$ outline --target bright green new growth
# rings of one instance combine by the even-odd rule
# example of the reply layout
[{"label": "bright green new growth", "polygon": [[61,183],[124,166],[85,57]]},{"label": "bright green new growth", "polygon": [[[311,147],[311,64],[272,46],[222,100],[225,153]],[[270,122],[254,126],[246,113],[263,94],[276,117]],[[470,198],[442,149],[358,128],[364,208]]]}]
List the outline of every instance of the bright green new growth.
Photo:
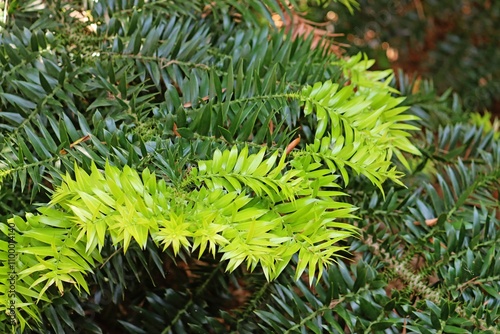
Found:
[{"label": "bright green new growth", "polygon": [[349,181],[349,175],[346,167],[350,168],[358,174],[364,175],[383,192],[382,184],[387,178],[402,185],[398,180],[402,175],[390,161],[394,153],[402,164],[409,169],[408,163],[401,151],[417,155],[421,154],[408,139],[410,135],[407,130],[418,130],[416,127],[403,122],[419,119],[413,115],[401,114],[409,108],[399,106],[404,97],[396,98],[390,93],[399,93],[388,85],[392,79],[392,71],[367,71],[374,64],[373,60],[361,59],[363,55],[359,54],[349,60],[339,62],[344,70],[346,77],[350,78],[351,84],[342,87],[329,81],[304,88],[301,99],[305,106],[305,115],[315,113],[317,124],[313,144],[308,145],[308,153],[312,155],[316,161],[324,162],[334,172],[338,170],[342,176],[346,185]]},{"label": "bright green new growth", "polygon": [[[109,238],[118,250],[122,248],[126,252],[133,240],[144,249],[150,239],[165,250],[171,248],[176,255],[181,252],[194,253],[200,258],[207,249],[214,257],[220,252],[222,261],[227,261],[227,270],[232,271],[244,263],[249,270],[260,267],[268,280],[275,279],[286,267],[294,255],[299,255],[295,275],[296,280],[308,269],[311,284],[345,247],[335,245],[340,241],[357,234],[357,228],[342,219],[353,218],[354,205],[339,200],[351,177],[358,175],[366,177],[383,192],[382,183],[389,179],[397,183],[402,175],[390,161],[394,153],[405,166],[409,165],[400,151],[420,154],[407,138],[414,127],[403,123],[415,117],[401,114],[406,108],[398,106],[403,99],[392,96],[388,83],[391,79],[390,72],[371,72],[367,70],[372,64],[360,56],[340,63],[351,83],[342,87],[329,81],[277,96],[277,100],[290,99],[301,103],[307,126],[315,133],[311,141],[299,146],[287,155],[282,146],[260,147],[254,143],[226,143],[227,149],[215,149],[211,160],[197,161],[176,180],[159,178],[148,168],[144,168],[141,174],[126,165],[122,170],[107,163],[103,172],[92,163],[90,175],[75,164],[73,178],[69,173],[62,177],[63,182],[52,195],[51,205],[39,209],[40,215],[27,214],[26,221],[17,216],[11,219],[19,231],[18,243],[24,247],[19,249],[17,290],[24,302],[18,306],[34,318],[39,319],[33,304],[38,298],[48,302],[47,290],[54,285],[62,295],[69,284],[90,293],[84,276],[103,261],[100,251]],[[195,138],[196,129],[187,124],[178,130],[182,136],[177,143]],[[204,113],[219,112],[215,104],[212,111],[205,109]],[[6,224],[0,226],[6,235]]]},{"label": "bright green new growth", "polygon": [[21,233],[17,240],[23,247],[19,249],[19,269],[18,290],[28,302],[19,306],[36,318],[35,313],[27,306],[36,299],[48,300],[45,295],[48,288],[54,284],[62,295],[65,289],[64,284],[70,284],[89,292],[84,276],[103,261],[99,254],[108,235],[117,248],[122,246],[125,252],[133,239],[144,249],[149,236],[165,248],[171,246],[176,255],[183,249],[189,252],[198,250],[198,257],[208,250],[215,256],[217,251],[223,254],[221,260],[228,260],[227,270],[232,271],[245,261],[250,271],[260,264],[267,278],[274,279],[286,266],[295,253],[299,253],[299,265],[296,270],[297,279],[308,266],[311,277],[320,277],[324,266],[331,263],[333,256],[344,247],[333,246],[335,243],[352,235],[357,230],[353,225],[335,221],[339,218],[352,218],[353,205],[336,201],[332,197],[342,195],[334,181],[336,177],[316,163],[309,164],[302,158],[294,161],[295,168],[286,169],[285,156],[279,159],[277,151],[264,161],[265,149],[256,154],[249,155],[246,146],[240,152],[234,147],[229,151],[216,151],[212,161],[199,161],[198,168],[193,168],[180,187],[172,187],[145,168],[141,175],[127,166],[122,170],[107,164],[103,174],[94,165],[90,174],[75,166],[75,178],[65,175],[63,184],[54,193],[50,207],[40,209],[41,215],[27,215],[26,222],[18,217],[12,219]]},{"label": "bright green new growth", "polygon": [[335,218],[353,217],[350,213],[354,209],[351,205],[334,201],[330,196],[343,195],[339,191],[325,190],[319,191],[319,187],[334,187],[334,176],[327,170],[309,167],[309,176],[302,170],[292,169],[284,171],[284,156],[274,168],[278,153],[263,161],[265,149],[248,157],[246,147],[239,152],[234,146],[231,151],[216,151],[213,160],[200,162],[198,168],[193,168],[180,188],[169,187],[163,180],[156,181],[156,176],[145,169],[141,177],[127,166],[123,171],[108,165],[104,175],[94,169],[90,176],[76,167],[76,182],[65,176],[65,184],[54,194],[53,202],[72,214],[72,219],[79,227],[81,236],[85,235],[86,249],[91,250],[104,245],[106,231],[110,235],[113,243],[123,245],[125,252],[132,238],[144,248],[149,232],[157,243],[166,247],[171,246],[176,254],[183,248],[189,251],[199,250],[199,257],[207,248],[214,256],[217,248],[229,262],[228,269],[232,271],[244,261],[253,270],[259,262],[270,280],[278,275],[294,253],[300,251],[304,258],[305,264],[309,264],[311,273],[329,261],[338,248],[329,246],[341,238],[349,236],[354,229],[351,225],[335,222]]}]

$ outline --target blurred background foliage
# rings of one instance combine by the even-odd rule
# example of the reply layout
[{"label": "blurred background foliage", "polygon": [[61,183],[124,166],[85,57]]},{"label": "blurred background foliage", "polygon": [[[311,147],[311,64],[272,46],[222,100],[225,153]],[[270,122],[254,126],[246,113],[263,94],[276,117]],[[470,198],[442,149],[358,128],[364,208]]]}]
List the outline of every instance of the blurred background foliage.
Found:
[{"label": "blurred background foliage", "polygon": [[346,34],[335,39],[350,46],[346,48],[347,54],[352,55],[362,51],[367,53],[370,58],[376,59],[378,68],[402,69],[409,74],[415,74],[427,79],[432,78],[438,92],[443,92],[450,87],[460,95],[465,109],[479,111],[489,110],[498,117],[500,113],[500,1],[490,0],[406,0],[399,1],[385,0],[359,0],[359,8],[352,16],[346,7],[336,2],[322,0],[301,2],[301,10],[305,11],[309,19],[316,22],[328,22],[324,29],[336,33]]}]

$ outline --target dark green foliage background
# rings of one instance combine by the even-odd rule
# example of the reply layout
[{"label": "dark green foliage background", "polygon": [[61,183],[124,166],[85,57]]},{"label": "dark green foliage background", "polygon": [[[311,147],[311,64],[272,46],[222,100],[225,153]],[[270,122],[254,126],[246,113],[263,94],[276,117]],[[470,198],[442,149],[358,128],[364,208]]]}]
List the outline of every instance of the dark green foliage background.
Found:
[{"label": "dark green foliage background", "polygon": [[[47,202],[54,184],[61,182],[60,174],[73,171],[75,162],[88,171],[92,161],[102,168],[106,159],[118,166],[130,165],[139,171],[148,166],[160,177],[174,182],[183,178],[183,168],[198,159],[207,159],[216,148],[224,149],[227,142],[244,143],[250,135],[256,136],[254,152],[265,142],[283,148],[292,140],[298,124],[308,125],[309,120],[298,119],[300,106],[278,96],[315,82],[330,80],[344,85],[340,67],[330,65],[337,58],[310,47],[311,40],[292,40],[268,27],[269,9],[280,11],[276,1],[219,1],[209,10],[203,1],[160,1],[148,3],[110,0],[94,4],[47,2],[40,11],[33,2],[19,2],[0,40],[1,171],[0,212],[2,222],[14,215],[22,215]],[[500,224],[498,190],[500,186],[500,144],[493,134],[464,121],[462,104],[456,94],[437,94],[432,84],[424,81],[413,95],[413,81],[399,73],[397,88],[406,96],[411,113],[422,118],[412,140],[422,153],[422,157],[408,157],[412,168],[403,180],[407,188],[384,182],[385,196],[365,178],[356,177],[347,190],[360,218],[350,222],[361,227],[361,236],[345,242],[351,252],[325,271],[320,281],[310,289],[306,275],[296,283],[293,279],[295,262],[275,281],[267,283],[262,272],[239,269],[230,274],[224,272],[224,264],[206,255],[197,261],[183,253],[175,259],[170,250],[163,254],[151,241],[145,252],[133,244],[125,256],[108,242],[101,255],[109,260],[90,278],[91,295],[70,290],[50,304],[41,302],[42,324],[31,320],[25,333],[331,333],[444,333],[497,333],[500,321]],[[230,72],[241,80],[232,108],[245,111],[233,133],[224,133],[203,117],[212,105],[201,103],[206,96],[223,102],[221,93]],[[87,24],[70,17],[71,7],[89,9],[97,25],[97,35],[86,31]],[[0,316],[0,333],[12,331],[4,312]],[[254,106],[261,108],[263,117],[250,117]],[[270,118],[280,131],[265,131]],[[175,121],[183,138],[178,141],[172,127]],[[88,135],[92,138],[70,148],[70,144]],[[427,226],[425,222],[437,218],[436,226]]]}]

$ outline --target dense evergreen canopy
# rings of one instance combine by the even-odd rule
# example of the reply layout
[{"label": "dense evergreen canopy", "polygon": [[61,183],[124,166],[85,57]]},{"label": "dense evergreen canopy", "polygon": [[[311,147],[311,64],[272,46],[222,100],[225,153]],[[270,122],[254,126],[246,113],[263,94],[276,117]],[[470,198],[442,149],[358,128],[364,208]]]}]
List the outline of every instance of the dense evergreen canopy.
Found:
[{"label": "dense evergreen canopy", "polygon": [[[71,3],[31,1],[10,4],[0,39],[0,197],[2,264],[0,268],[0,332],[49,333],[265,333],[334,332],[496,333],[500,319],[500,269],[499,230],[500,142],[487,118],[468,122],[459,97],[449,91],[439,96],[429,81],[414,81],[401,73],[370,70],[375,62],[362,54],[341,58],[333,41],[318,38],[313,26],[305,20],[294,26],[298,7],[273,0],[163,1],[107,1]],[[346,0],[339,2],[352,12],[358,3]],[[303,36],[297,28],[314,34]],[[278,17],[286,26],[277,28]]]}]

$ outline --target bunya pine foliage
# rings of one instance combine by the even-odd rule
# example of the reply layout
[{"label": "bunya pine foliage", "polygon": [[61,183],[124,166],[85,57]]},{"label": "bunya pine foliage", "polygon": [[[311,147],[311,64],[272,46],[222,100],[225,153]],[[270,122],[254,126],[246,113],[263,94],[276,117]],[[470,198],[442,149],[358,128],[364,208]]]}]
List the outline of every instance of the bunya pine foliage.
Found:
[{"label": "bunya pine foliage", "polygon": [[[31,2],[10,4],[0,39],[0,162],[2,251],[15,242],[15,260],[11,269],[7,251],[0,253],[1,331],[32,333],[201,333],[390,332],[443,333],[495,332],[500,318],[500,277],[498,191],[500,172],[500,145],[493,132],[463,121],[460,99],[450,93],[437,97],[430,82],[415,84],[402,74],[369,70],[374,62],[362,54],[341,59],[306,36],[296,38],[291,31],[274,27],[272,15],[290,16],[296,5],[274,1],[105,1],[87,3]],[[15,317],[9,317],[9,272],[15,271]],[[352,11],[355,1],[339,1]]]}]

